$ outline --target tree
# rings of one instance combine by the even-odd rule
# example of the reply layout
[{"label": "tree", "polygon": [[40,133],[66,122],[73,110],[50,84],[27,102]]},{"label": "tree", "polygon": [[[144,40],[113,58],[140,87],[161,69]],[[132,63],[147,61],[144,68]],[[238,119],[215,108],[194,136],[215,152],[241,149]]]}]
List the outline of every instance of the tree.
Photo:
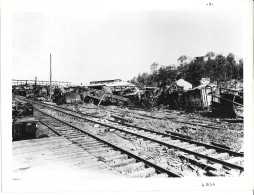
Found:
[{"label": "tree", "polygon": [[233,79],[234,75],[233,72],[234,74],[235,69],[237,69],[235,58],[235,57],[231,52],[226,58],[226,75],[227,75],[225,79],[228,80],[229,80]]},{"label": "tree", "polygon": [[155,78],[156,78],[156,83],[157,81],[158,86],[163,86],[170,85],[172,82],[176,80],[177,74],[177,70],[176,70],[169,66],[165,67],[167,68],[160,68],[158,72],[158,73]]},{"label": "tree", "polygon": [[191,83],[195,86],[198,86],[200,83],[201,78],[204,77],[205,73],[205,68],[204,63],[205,65],[203,58],[197,58],[189,64],[185,74],[186,74],[186,81],[190,82]]},{"label": "tree", "polygon": [[215,66],[214,75],[213,75],[216,81],[221,82],[227,81],[226,80],[226,60],[224,56],[222,55],[218,55],[215,60]]},{"label": "tree", "polygon": [[172,84],[170,83],[181,78],[191,83],[195,86],[199,86],[201,77],[209,77],[211,81],[224,82],[233,79],[243,79],[243,60],[236,61],[235,56],[231,53],[226,57],[222,55],[217,55],[215,59],[209,59],[205,62],[203,57],[198,57],[194,60],[187,64],[179,66],[177,69],[175,69],[169,66],[160,69],[156,72],[152,74],[145,73],[137,75],[139,76],[134,78],[130,80],[134,84],[138,86],[157,86],[161,87]]}]

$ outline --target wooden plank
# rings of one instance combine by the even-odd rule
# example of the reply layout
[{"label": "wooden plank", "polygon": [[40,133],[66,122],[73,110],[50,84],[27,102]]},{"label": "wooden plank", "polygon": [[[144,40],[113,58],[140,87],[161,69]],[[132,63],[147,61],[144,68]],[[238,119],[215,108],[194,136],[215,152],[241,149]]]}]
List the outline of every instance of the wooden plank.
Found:
[{"label": "wooden plank", "polygon": [[[65,138],[64,139],[66,140],[54,140],[43,142],[32,143],[28,144],[30,143],[25,143],[18,146],[18,145],[12,147],[13,150],[16,150],[28,147],[39,147],[47,145],[49,146],[50,145],[55,145],[60,144],[58,145],[65,144],[69,144],[73,143],[71,142]],[[43,137],[42,139],[44,139]]]},{"label": "wooden plank", "polygon": [[13,167],[19,168],[21,167],[34,166],[46,164],[53,164],[70,163],[70,164],[74,163],[83,162],[81,161],[88,162],[94,162],[94,163],[98,161],[97,158],[91,155],[89,156],[76,155],[68,156],[69,155],[66,156],[66,155],[61,158],[52,158],[41,160],[26,162],[27,163],[21,162],[16,164],[14,163],[15,166]]},{"label": "wooden plank", "polygon": [[74,144],[69,143],[64,143],[58,144],[60,143],[57,143],[50,145],[36,146],[31,148],[27,147],[24,147],[20,149],[17,149],[13,151],[13,155],[21,155],[19,154],[23,155],[27,153],[31,153],[30,154],[34,153],[38,153],[42,151],[51,150],[64,149],[66,149],[71,148],[69,147]]},{"label": "wooden plank", "polygon": [[14,153],[13,155],[16,156],[27,156],[25,155],[29,154],[29,156],[35,155],[48,153],[52,153],[56,152],[63,151],[67,153],[70,151],[75,152],[84,151],[83,149],[79,147],[74,145],[70,145],[66,144],[67,145],[61,145],[57,147],[47,147],[47,146],[39,148],[27,148],[27,150],[22,150]]},{"label": "wooden plank", "polygon": [[36,159],[35,157],[33,160],[32,156],[30,159],[25,159],[17,160],[19,159],[14,159],[14,163],[12,163],[16,166],[20,166],[29,164],[31,165],[41,161],[44,161],[44,163],[47,163],[51,161],[58,160],[63,160],[71,158],[78,157],[88,158],[90,156],[86,154],[82,152],[83,153],[75,153],[65,154],[61,154],[50,156],[41,157]]},{"label": "wooden plank", "polygon": [[12,148],[18,148],[22,146],[23,145],[29,145],[33,144],[37,145],[41,143],[43,143],[52,142],[53,140],[56,141],[62,141],[66,140],[65,138],[61,137],[55,137],[53,138],[49,138],[35,139],[25,140],[12,142]]},{"label": "wooden plank", "polygon": [[[39,181],[43,175],[45,180],[56,178],[61,178],[67,174],[65,173],[74,173],[75,177],[82,178],[86,178],[89,171],[94,170],[98,171],[93,173],[107,173],[107,175],[111,173],[115,174],[119,174],[111,168],[106,164],[101,161],[98,161],[98,159],[81,148],[62,137],[53,138],[49,138],[33,140],[26,140],[15,143],[13,141],[13,178],[17,179],[26,180]],[[60,174],[64,173],[64,175]]]}]

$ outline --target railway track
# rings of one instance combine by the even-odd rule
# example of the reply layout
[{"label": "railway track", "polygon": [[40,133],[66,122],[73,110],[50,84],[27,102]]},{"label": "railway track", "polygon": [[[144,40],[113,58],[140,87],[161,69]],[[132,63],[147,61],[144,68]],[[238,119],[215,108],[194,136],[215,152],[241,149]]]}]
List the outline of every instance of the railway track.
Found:
[{"label": "railway track", "polygon": [[[218,127],[214,127],[214,125],[218,126],[218,123],[215,121],[200,120],[191,118],[187,118],[176,116],[169,116],[167,113],[165,117],[161,117],[155,116],[151,113],[149,115],[140,113],[130,112],[131,116],[140,119],[147,120],[151,119],[164,120],[169,120],[176,123],[182,123],[184,124],[197,126],[207,128],[219,130],[223,129],[224,128],[220,126]],[[119,113],[119,111],[111,110],[110,111],[110,112],[115,113]],[[128,113],[127,111],[126,113]],[[140,117],[141,116],[143,117]]]},{"label": "railway track", "polygon": [[[169,153],[176,155],[176,159],[180,159],[204,170],[207,171],[208,175],[220,175],[219,169],[229,173],[233,170],[237,170],[241,172],[245,169],[240,165],[243,163],[243,154],[228,150],[227,149],[191,140],[179,134],[174,133],[170,134],[159,133],[154,131],[122,123],[116,123],[115,121],[103,120],[89,116],[72,111],[68,109],[57,106],[48,105],[44,103],[33,102],[33,103],[41,106],[37,109],[47,108],[45,110],[51,109],[50,113],[43,113],[46,114],[54,114],[55,116],[59,115],[59,118],[55,118],[55,120],[60,120],[60,118],[65,118],[70,121],[72,120],[85,121],[87,123],[100,125],[101,127],[105,127],[112,130],[113,128],[113,132],[119,136],[124,137],[130,140],[140,139],[148,146],[152,146],[158,149],[161,153],[164,149]],[[93,130],[96,135],[100,133],[97,131]],[[136,154],[140,155],[136,150]],[[142,160],[146,160],[145,158]]]}]

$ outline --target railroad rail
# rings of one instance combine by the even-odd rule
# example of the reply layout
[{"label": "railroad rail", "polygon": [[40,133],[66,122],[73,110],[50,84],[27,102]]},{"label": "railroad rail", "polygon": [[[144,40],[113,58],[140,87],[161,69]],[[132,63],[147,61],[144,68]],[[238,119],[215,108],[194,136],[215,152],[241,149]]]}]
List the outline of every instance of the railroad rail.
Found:
[{"label": "railroad rail", "polygon": [[[239,162],[243,162],[243,153],[239,153],[220,147],[207,144],[189,139],[181,135],[174,132],[169,134],[161,133],[128,124],[108,120],[108,124],[95,120],[99,118],[91,118],[93,116],[89,116],[90,118],[84,117],[85,114],[81,114],[69,109],[63,108],[58,106],[54,106],[39,102],[33,102],[33,103],[47,108],[55,111],[56,112],[60,112],[71,117],[76,118],[87,121],[91,123],[95,123],[105,127],[112,128],[120,134],[137,137],[160,145],[162,146],[180,151],[186,154],[179,155],[179,157],[195,164],[202,168],[205,168],[211,170],[216,170],[212,164],[217,163],[231,169],[237,169],[243,171],[243,167],[238,165]],[[208,162],[202,164],[200,159],[204,159]],[[190,155],[194,155],[196,158],[190,158]],[[125,126],[131,127],[131,129],[126,129]],[[226,158],[228,159],[224,161],[220,159]]]},{"label": "railroad rail", "polygon": [[[133,116],[133,117],[141,119],[152,118],[152,119],[165,120],[170,120],[177,123],[182,123],[190,125],[200,126],[201,127],[214,129],[219,130],[223,129],[221,128],[223,127],[219,127],[209,126],[212,124],[216,124],[216,122],[212,122],[210,120],[208,124],[204,124],[205,122],[204,120],[200,121],[201,120],[194,119],[192,119],[196,121],[194,122],[190,122],[190,120],[186,121],[188,120],[182,118],[182,119],[179,117],[175,118],[177,117],[168,117],[170,116],[162,117],[158,117],[150,115],[143,114],[139,113],[140,114],[132,113],[130,114],[139,115],[139,116]],[[110,112],[118,113],[117,112],[117,111],[110,110]],[[140,116],[142,116],[146,118],[141,118]]]},{"label": "railroad rail", "polygon": [[94,134],[83,129],[77,127],[70,123],[57,118],[44,112],[37,108],[34,109],[41,114],[37,116],[39,121],[60,136],[63,136],[69,140],[73,143],[86,150],[94,156],[98,158],[103,162],[107,164],[114,169],[127,177],[133,178],[140,177],[181,177],[178,174],[168,170],[151,162],[124,149],[113,144],[106,140],[100,138]]}]

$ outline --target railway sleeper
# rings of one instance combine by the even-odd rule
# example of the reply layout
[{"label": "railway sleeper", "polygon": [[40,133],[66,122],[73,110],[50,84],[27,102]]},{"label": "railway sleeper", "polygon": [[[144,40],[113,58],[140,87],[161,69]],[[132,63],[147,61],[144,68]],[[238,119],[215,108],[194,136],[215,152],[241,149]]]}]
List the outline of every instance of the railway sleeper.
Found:
[{"label": "railway sleeper", "polygon": [[163,136],[164,135],[159,135],[155,134],[157,135],[153,135],[154,139],[158,139],[160,142],[161,140]]},{"label": "railway sleeper", "polygon": [[231,158],[227,160],[226,161],[226,162],[238,165],[242,163],[244,160],[242,157],[234,157],[232,158]]},{"label": "railway sleeper", "polygon": [[179,140],[171,140],[167,143],[174,145],[178,143],[183,143]]},{"label": "railway sleeper", "polygon": [[98,149],[103,147],[107,147],[107,145],[103,144],[100,144],[96,145],[86,145],[88,146],[81,145],[82,148],[86,150],[94,149]]},{"label": "railway sleeper", "polygon": [[229,154],[227,153],[222,153],[218,154],[212,154],[207,156],[217,159],[224,160],[228,158],[229,156]]},{"label": "railway sleeper", "polygon": [[148,177],[154,174],[156,173],[154,172],[156,172],[154,168],[148,168],[141,170],[137,171],[127,174],[127,177],[130,178],[141,178]]},{"label": "railway sleeper", "polygon": [[187,149],[191,151],[197,152],[205,150],[205,147],[201,146],[198,146],[189,148]]},{"label": "railway sleeper", "polygon": [[119,154],[121,155],[112,156],[104,159],[106,160],[103,161],[108,162],[118,159],[126,159],[129,157],[125,154]]},{"label": "railway sleeper", "polygon": [[94,153],[98,153],[105,152],[116,151],[112,148],[101,148],[97,149],[90,149],[89,152]]},{"label": "railway sleeper", "polygon": [[[87,138],[85,136],[81,135],[78,134],[78,135],[70,135],[69,137],[70,137],[71,140],[73,140],[73,141],[80,141],[81,142],[83,141],[86,140],[86,141],[89,141],[89,140],[87,140]],[[90,141],[92,141],[90,140]]]},{"label": "railway sleeper", "polygon": [[[54,129],[58,130],[59,131],[70,131],[73,130],[69,127],[63,126],[57,126],[59,125],[55,126],[54,124],[50,124],[50,126]],[[43,122],[44,122],[44,121],[43,120]]]},{"label": "railway sleeper", "polygon": [[65,137],[69,139],[72,139],[79,138],[79,135],[62,135]]},{"label": "railway sleeper", "polygon": [[82,136],[81,136],[77,138],[73,138],[70,140],[75,141],[81,141],[79,142],[85,141],[91,141],[93,140],[89,140],[86,138],[88,137],[84,135]]},{"label": "railway sleeper", "polygon": [[68,133],[71,137],[72,135],[79,136],[84,136],[84,134],[78,131],[69,131]]},{"label": "railway sleeper", "polygon": [[207,162],[207,160],[205,159],[198,160],[190,158],[189,157],[184,155],[182,155],[178,156],[182,159],[188,161],[186,162],[190,162],[190,163],[195,165],[196,166],[201,168],[205,170],[215,170],[218,168],[209,165]]},{"label": "railway sleeper", "polygon": [[87,168],[92,167],[98,165],[105,165],[105,163],[101,162],[100,162],[96,159],[97,160],[91,159],[92,160],[88,159],[90,160],[85,159],[87,160],[81,160],[69,165],[69,167],[71,166],[75,166],[79,167],[83,166],[81,167]]},{"label": "railway sleeper", "polygon": [[190,144],[185,144],[180,146],[180,148],[182,148],[188,150],[191,148],[198,147],[196,145],[192,144],[188,143]]},{"label": "railway sleeper", "polygon": [[99,153],[93,155],[104,158],[111,157],[115,155],[118,156],[116,155],[122,154],[118,151],[113,151],[109,152],[101,154],[102,153],[98,154]]},{"label": "railway sleeper", "polygon": [[[78,158],[76,157],[80,158],[82,157],[83,158],[87,158],[92,159],[92,157],[87,155],[87,154],[80,152],[74,154],[73,153],[65,154],[67,153],[58,154],[58,160],[64,160],[72,158]],[[26,163],[26,165],[39,163],[48,161],[52,161],[52,159],[55,159],[55,155],[50,155],[52,156],[46,156],[43,158],[43,162],[42,160],[38,160],[33,158],[27,159],[29,158],[24,159],[20,159],[19,163],[22,164],[22,163]]]},{"label": "railway sleeper", "polygon": [[106,145],[104,143],[100,142],[90,142],[85,140],[81,141],[83,140],[79,141],[80,144],[85,147],[88,147],[100,145]]},{"label": "railway sleeper", "polygon": [[104,164],[106,163],[101,162],[100,164],[97,160],[97,162],[90,162],[86,164],[78,164],[75,166],[77,166],[84,168],[93,169],[96,168],[94,169],[99,168],[106,168],[108,167]]},{"label": "railway sleeper", "polygon": [[202,152],[199,153],[203,155],[208,155],[213,154],[217,151],[214,149],[210,149],[206,150]]},{"label": "railway sleeper", "polygon": [[100,144],[104,144],[103,143],[96,140],[86,141],[88,140],[83,140],[78,143],[82,144],[84,146],[91,146]]},{"label": "railway sleeper", "polygon": [[[53,151],[58,149],[59,148],[63,148],[68,149],[73,144],[69,143],[61,143],[61,145],[58,144],[60,143],[56,143],[56,144],[50,146],[46,145],[42,145],[40,148],[32,147],[31,151],[30,149],[29,152],[29,153],[33,154],[34,153],[40,153],[44,151],[45,150],[49,150],[49,152],[53,152]],[[14,157],[21,155],[25,155],[23,154],[27,153],[27,148],[22,148],[20,149],[14,153],[12,153],[16,156]]]},{"label": "railway sleeper", "polygon": [[107,138],[105,139],[106,141],[111,143],[117,141],[113,138]]},{"label": "railway sleeper", "polygon": [[156,139],[158,137],[155,135],[153,135],[149,133],[145,134],[142,135],[145,136],[149,138]]},{"label": "railway sleeper", "polygon": [[136,162],[137,161],[133,158],[129,159],[117,159],[110,163],[109,162],[109,166],[114,167],[124,166],[129,164],[132,163]]},{"label": "railway sleeper", "polygon": [[[191,145],[190,143],[186,142],[175,143],[174,146],[181,147],[181,148],[188,148],[194,145]],[[195,146],[195,145],[194,146]]]},{"label": "railway sleeper", "polygon": [[145,166],[143,162],[137,162],[139,163],[134,163],[119,167],[115,168],[116,171],[117,169],[117,171],[122,173],[123,172],[129,172],[135,170],[133,171],[140,170],[144,169],[144,165]]},{"label": "railway sleeper", "polygon": [[91,170],[101,170],[99,171],[106,170],[104,171],[108,170],[108,167],[104,164],[92,164],[88,166],[85,165],[81,167],[84,168]]},{"label": "railway sleeper", "polygon": [[167,137],[162,137],[160,140],[163,142],[167,142],[165,143],[173,141],[171,138]]},{"label": "railway sleeper", "polygon": [[216,171],[209,170],[207,173],[208,176],[218,176],[216,177],[220,176],[224,176],[224,174],[220,172]]}]

